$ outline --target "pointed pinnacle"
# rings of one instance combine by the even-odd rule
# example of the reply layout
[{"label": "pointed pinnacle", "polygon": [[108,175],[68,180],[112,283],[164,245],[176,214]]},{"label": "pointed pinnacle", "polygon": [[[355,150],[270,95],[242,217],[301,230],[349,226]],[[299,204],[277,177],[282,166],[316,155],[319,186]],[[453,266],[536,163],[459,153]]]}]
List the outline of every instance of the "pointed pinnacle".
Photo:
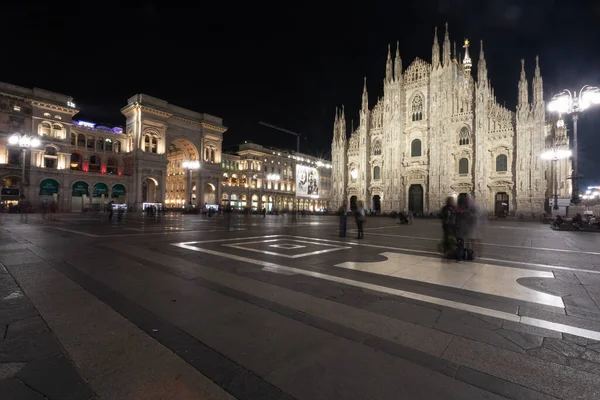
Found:
[{"label": "pointed pinnacle", "polygon": [[484,53],[483,40],[480,40],[480,59],[483,59],[484,57]]},{"label": "pointed pinnacle", "polygon": [[448,22],[446,22],[445,25],[445,39],[449,40],[449,35]]},{"label": "pointed pinnacle", "polygon": [[396,55],[396,57],[400,57],[400,52],[399,43],[399,39],[397,42]]},{"label": "pointed pinnacle", "polygon": [[438,29],[436,25],[434,28],[434,44],[438,44]]},{"label": "pointed pinnacle", "polygon": [[391,48],[389,43],[388,45],[388,60],[392,59],[391,58]]}]

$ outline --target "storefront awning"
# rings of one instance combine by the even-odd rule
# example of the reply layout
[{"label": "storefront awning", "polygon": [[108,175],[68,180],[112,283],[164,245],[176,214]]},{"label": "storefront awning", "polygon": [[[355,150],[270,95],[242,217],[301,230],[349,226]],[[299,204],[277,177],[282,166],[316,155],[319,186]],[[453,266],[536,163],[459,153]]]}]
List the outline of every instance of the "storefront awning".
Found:
[{"label": "storefront awning", "polygon": [[78,181],[72,184],[72,196],[78,196],[89,195],[89,186],[86,182],[80,181]]},{"label": "storefront awning", "polygon": [[40,184],[40,190],[39,195],[52,195],[59,192],[59,183],[56,181],[52,179],[44,179]]},{"label": "storefront awning", "polygon": [[93,188],[93,197],[101,197],[102,195],[107,196],[108,196],[109,191],[108,190],[108,186],[104,183],[99,182],[101,183],[96,183]]},{"label": "storefront awning", "polygon": [[113,199],[114,198],[122,197],[126,195],[126,191],[125,187],[121,184],[116,184],[112,186],[112,191],[111,191]]}]

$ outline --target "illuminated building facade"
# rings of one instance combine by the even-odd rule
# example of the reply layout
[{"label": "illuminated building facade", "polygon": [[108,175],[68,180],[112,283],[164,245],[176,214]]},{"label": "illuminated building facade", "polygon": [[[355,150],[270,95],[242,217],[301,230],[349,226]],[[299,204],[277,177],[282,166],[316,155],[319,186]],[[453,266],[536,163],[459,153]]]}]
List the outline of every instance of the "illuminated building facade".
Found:
[{"label": "illuminated building facade", "polygon": [[[329,199],[331,187],[331,163],[318,158],[293,152],[269,148],[253,143],[247,142],[238,146],[232,151],[223,154],[222,163],[223,171],[221,185],[222,189],[221,205],[239,209],[251,208],[253,210],[261,210],[265,208],[268,212],[277,211],[288,211],[294,208],[309,211],[323,211],[329,209]],[[298,196],[296,192],[296,171],[297,165],[310,166],[318,170],[320,193],[314,196]]]},{"label": "illuminated building facade", "polygon": [[[518,102],[516,113],[497,102],[488,74],[482,43],[477,64],[477,79],[471,75],[472,60],[469,55],[469,42],[465,41],[463,58],[452,50],[447,26],[442,46],[438,42],[437,29],[434,36],[431,63],[417,58],[403,71],[399,47],[393,59],[389,47],[385,71],[384,94],[370,110],[365,78],[359,124],[347,137],[347,127],[343,108],[336,113],[332,146],[333,182],[331,207],[338,207],[345,198],[354,204],[361,199],[367,208],[383,212],[408,211],[427,214],[437,212],[449,196],[461,197],[471,193],[490,214],[543,213],[553,192],[553,163],[540,158],[546,148],[553,146],[568,148],[569,142],[565,129],[547,120],[543,95],[543,82],[537,58],[531,87],[527,79],[523,61],[521,65],[521,75],[517,86]],[[554,164],[558,171],[559,197],[570,198],[570,180],[571,160],[564,159]]]},{"label": "illuminated building facade", "polygon": [[[125,118],[125,128],[111,128],[73,119],[79,112],[71,97],[37,88],[29,89],[0,82],[0,182],[2,186],[1,202],[8,204],[24,198],[35,207],[44,202],[56,203],[61,211],[80,211],[88,209],[101,209],[109,201],[128,205],[130,210],[141,210],[143,203],[161,203],[169,207],[186,207],[192,201],[195,207],[215,198],[220,198],[221,164],[221,143],[225,129],[220,118],[188,110],[172,105],[165,101],[142,94],[132,96],[121,111]],[[10,137],[16,133],[32,136],[40,140],[40,146],[27,149],[24,161],[20,147],[10,145]],[[185,169],[191,162],[200,168]]]}]

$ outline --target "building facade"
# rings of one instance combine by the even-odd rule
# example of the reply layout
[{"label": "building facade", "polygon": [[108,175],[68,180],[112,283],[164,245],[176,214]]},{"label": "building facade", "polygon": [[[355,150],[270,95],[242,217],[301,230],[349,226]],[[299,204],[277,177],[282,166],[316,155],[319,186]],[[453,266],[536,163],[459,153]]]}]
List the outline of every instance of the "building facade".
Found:
[{"label": "building facade", "polygon": [[[220,118],[184,109],[144,94],[133,95],[122,110],[126,128],[107,128],[90,122],[73,120],[79,112],[71,97],[37,88],[29,89],[0,82],[0,182],[3,189],[0,201],[6,205],[24,198],[35,207],[44,202],[55,202],[61,211],[80,211],[90,209],[101,209],[109,200],[128,205],[130,210],[141,210],[144,203],[161,203],[172,206],[200,205],[220,195],[222,137],[226,130]],[[9,139],[14,133],[39,138],[40,146],[23,151],[17,146],[11,145]],[[186,170],[184,161],[196,161],[200,169]]]},{"label": "building facade", "polygon": [[398,45],[394,59],[388,47],[383,96],[370,110],[365,77],[359,126],[348,137],[344,108],[336,111],[332,149],[333,178],[332,207],[338,207],[345,198],[354,203],[361,199],[368,208],[383,212],[408,211],[427,214],[437,212],[448,196],[461,197],[471,193],[489,213],[543,213],[553,192],[553,168],[557,168],[560,198],[569,198],[571,160],[562,160],[554,163],[540,159],[541,153],[549,146],[569,147],[569,143],[565,128],[547,120],[543,95],[543,82],[537,57],[530,95],[523,59],[518,87],[518,105],[515,112],[498,103],[488,75],[482,41],[477,64],[477,79],[471,75],[472,61],[469,54],[469,42],[465,40],[464,57],[452,50],[447,24],[444,39],[440,47],[436,28],[433,41],[431,63],[416,58],[404,71]]},{"label": "building facade", "polygon": [[[109,127],[74,119],[79,112],[71,97],[37,88],[29,89],[0,82],[0,203],[6,206],[24,199],[36,207],[45,202],[57,204],[61,211],[101,210],[110,201],[128,206],[129,211],[140,211],[148,204],[160,203],[169,208],[179,208],[226,205],[241,209],[289,210],[295,207],[303,210],[320,211],[328,208],[331,177],[331,163],[306,155],[272,149],[251,143],[242,144],[231,154],[222,154],[223,133],[227,130],[221,118],[188,110],[144,94],[132,96],[121,111],[125,118],[124,127]],[[296,171],[297,167],[317,171],[320,192],[305,196],[296,194]],[[12,145],[9,138],[16,133],[36,138],[41,144],[23,151],[18,144]]]},{"label": "building facade", "polygon": [[[255,211],[265,209],[269,212],[285,212],[295,209],[316,212],[328,210],[331,187],[331,163],[312,156],[284,150],[270,148],[254,143],[246,142],[223,154],[223,167],[221,205],[239,209],[249,208]],[[314,195],[305,195],[297,193],[297,168],[303,170],[308,168],[317,171],[319,192]]]}]

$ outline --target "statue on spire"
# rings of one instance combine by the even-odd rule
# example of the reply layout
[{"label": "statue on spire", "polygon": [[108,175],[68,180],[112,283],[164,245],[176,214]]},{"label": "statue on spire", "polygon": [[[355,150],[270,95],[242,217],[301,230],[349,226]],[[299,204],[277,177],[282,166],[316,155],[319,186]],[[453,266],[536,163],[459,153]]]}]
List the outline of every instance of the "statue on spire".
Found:
[{"label": "statue on spire", "polygon": [[463,48],[465,48],[465,54],[462,63],[464,67],[464,71],[466,75],[470,75],[472,64],[472,63],[468,50],[470,43],[468,39],[465,39],[464,43]]}]

